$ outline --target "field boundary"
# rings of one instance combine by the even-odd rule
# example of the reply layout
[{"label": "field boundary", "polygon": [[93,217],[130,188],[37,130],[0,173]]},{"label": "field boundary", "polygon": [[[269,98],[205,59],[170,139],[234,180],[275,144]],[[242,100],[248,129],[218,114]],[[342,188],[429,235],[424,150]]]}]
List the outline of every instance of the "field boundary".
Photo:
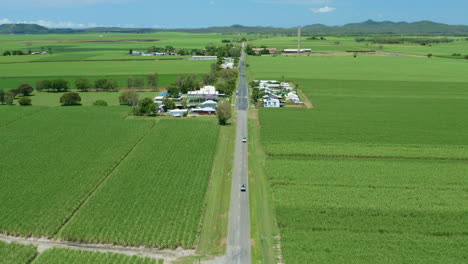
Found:
[{"label": "field boundary", "polygon": [[104,62],[125,61],[174,61],[185,60],[188,58],[173,58],[169,59],[118,59],[112,60],[112,59],[92,60],[62,60],[52,61],[54,60],[46,61],[48,60],[40,61],[41,60],[36,61],[32,61],[14,62],[1,62],[0,64],[18,64],[39,63],[51,63],[72,62]]},{"label": "field boundary", "polygon": [[277,263],[283,263],[281,250],[280,233],[277,225],[275,211],[273,203],[272,191],[264,170],[266,156],[263,150],[262,144],[260,140],[260,125],[258,117],[258,110],[250,108],[249,113],[249,178],[251,206],[251,224],[252,228],[251,237],[258,239],[252,245],[252,264]]},{"label": "field boundary", "polygon": [[140,247],[127,247],[109,244],[93,244],[81,243],[66,241],[60,241],[51,239],[28,237],[29,238],[11,236],[0,234],[0,241],[8,243],[16,243],[26,245],[33,245],[37,247],[36,254],[34,255],[29,263],[40,255],[43,251],[53,248],[61,248],[73,250],[80,250],[104,253],[109,252],[131,256],[147,257],[155,259],[164,259],[164,263],[172,263],[182,257],[191,256],[195,254],[195,250],[179,249],[164,249]]},{"label": "field boundary", "polygon": [[315,107],[314,105],[308,96],[307,96],[303,93],[302,89],[297,89],[298,92],[300,97],[303,99],[303,102],[306,107],[306,108],[310,109],[314,109]]},{"label": "field boundary", "polygon": [[222,255],[226,250],[226,243],[223,243],[223,238],[227,237],[228,228],[231,184],[234,153],[235,126],[232,123],[228,126],[221,126],[219,135],[217,149],[213,163],[209,186],[207,191],[205,211],[201,220],[201,231],[198,242],[197,253],[203,255]]},{"label": "field boundary", "polygon": [[76,208],[72,211],[70,215],[64,219],[63,223],[52,233],[51,237],[56,237],[59,233],[67,224],[79,210],[91,197],[106,181],[115,170],[129,155],[155,126],[157,122],[153,122],[153,123],[148,130],[143,133],[143,134],[127,152],[121,159],[116,162],[116,163],[110,170],[96,185],[79,203]]},{"label": "field boundary", "polygon": [[453,158],[431,157],[416,157],[394,156],[369,156],[361,155],[363,156],[355,155],[332,155],[310,154],[276,154],[268,153],[266,154],[268,157],[301,158],[318,158],[341,159],[378,159],[401,160],[442,160],[451,161],[464,161],[468,162],[468,158]]}]

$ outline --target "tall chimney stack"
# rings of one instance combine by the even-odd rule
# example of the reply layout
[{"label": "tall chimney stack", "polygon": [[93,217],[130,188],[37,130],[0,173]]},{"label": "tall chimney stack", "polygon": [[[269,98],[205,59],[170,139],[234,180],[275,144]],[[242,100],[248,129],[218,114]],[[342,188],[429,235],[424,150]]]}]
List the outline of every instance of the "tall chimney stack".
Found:
[{"label": "tall chimney stack", "polygon": [[298,48],[297,53],[299,56],[301,49],[301,26],[298,26]]}]

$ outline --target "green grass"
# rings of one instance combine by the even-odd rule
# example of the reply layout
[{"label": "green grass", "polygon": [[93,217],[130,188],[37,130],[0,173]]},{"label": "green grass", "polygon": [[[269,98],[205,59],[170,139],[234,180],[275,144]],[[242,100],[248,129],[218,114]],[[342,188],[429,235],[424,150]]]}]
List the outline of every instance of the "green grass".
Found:
[{"label": "green grass", "polygon": [[7,243],[0,241],[0,264],[28,264],[36,255],[36,247],[28,245],[23,245],[15,243]]},{"label": "green grass", "polygon": [[467,256],[463,249],[465,243],[467,230],[463,223],[466,213],[463,202],[466,198],[467,179],[464,174],[468,167],[467,162],[385,160],[339,159],[310,159],[268,158],[266,168],[273,190],[274,201],[281,231],[283,255],[287,263],[338,263],[346,258],[352,263],[462,263]]},{"label": "green grass", "polygon": [[172,61],[164,60],[166,61],[121,61],[117,63],[112,61],[91,61],[69,62],[49,62],[45,64],[41,63],[28,63],[6,64],[0,64],[0,70],[2,73],[2,77],[37,77],[46,78],[46,76],[92,76],[121,75],[128,76],[158,73],[162,75],[171,74],[194,73],[204,73],[209,71],[210,61],[180,61],[176,60]]},{"label": "green grass", "polygon": [[[81,77],[86,78],[93,84],[95,80],[104,78],[109,79],[113,79],[117,81],[119,87],[126,88],[127,86],[126,78],[131,77],[135,79],[140,78],[145,78],[145,88],[151,88],[147,87],[147,75],[111,75],[83,76],[78,76],[74,75],[72,76],[51,76],[31,77],[27,76],[21,77],[0,77],[0,89],[6,89],[4,90],[15,88],[22,84],[27,83],[35,87],[37,82],[39,81],[57,79],[63,79],[69,82],[69,89],[76,89],[75,83],[76,79]],[[159,78],[158,87],[164,87],[175,81],[180,74],[160,74]],[[135,87],[131,89],[139,89]]]},{"label": "green grass", "polygon": [[113,253],[104,253],[88,251],[73,250],[58,248],[52,248],[54,249],[49,249],[39,255],[31,264],[60,264],[64,263],[75,264],[89,264],[93,263],[106,264],[163,264],[163,260],[159,259],[153,259],[145,257],[133,256],[129,256],[121,254]]},{"label": "green grass", "polygon": [[212,120],[199,120],[183,119],[181,120],[161,120],[155,126],[111,175],[105,183],[82,207],[58,235],[59,238],[97,243],[112,243],[137,246],[142,245],[163,248],[175,248],[179,246],[186,248],[194,248],[197,244],[205,202],[218,136],[218,124]]},{"label": "green grass", "polygon": [[235,134],[235,124],[220,127],[220,133],[217,150],[213,166],[210,184],[208,191],[205,213],[204,212],[203,223],[197,248],[197,253],[201,255],[220,255],[224,254],[226,249],[229,215],[231,184]]},{"label": "green grass", "polygon": [[365,56],[354,58],[351,55],[346,57],[336,57],[332,56],[320,57],[287,57],[283,56],[273,57],[249,57],[248,63],[250,67],[246,69],[251,77],[257,79],[280,79],[284,76],[288,80],[303,79],[351,80],[410,81],[433,82],[468,82],[468,75],[465,73],[468,67],[468,60],[454,60],[433,58],[433,59],[424,58],[402,57],[377,57]]},{"label": "green grass", "polygon": [[[128,114],[128,107],[54,107],[39,112],[0,128],[2,136],[2,151],[9,154],[0,156],[2,167],[0,171],[0,181],[4,183],[0,185],[0,212],[0,233],[25,236],[52,236],[86,196],[112,168],[126,153],[143,133],[148,129],[152,122],[131,120],[122,120]],[[14,108],[21,110],[20,106]]]}]

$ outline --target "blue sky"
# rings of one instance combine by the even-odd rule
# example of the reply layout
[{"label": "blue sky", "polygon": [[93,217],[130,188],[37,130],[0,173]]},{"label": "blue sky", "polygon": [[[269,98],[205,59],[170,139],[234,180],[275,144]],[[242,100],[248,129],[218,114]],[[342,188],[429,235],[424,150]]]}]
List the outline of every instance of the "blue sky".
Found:
[{"label": "blue sky", "polygon": [[342,25],[347,23],[360,22],[369,19],[380,21],[385,20],[414,22],[412,21],[429,20],[450,24],[463,24],[468,25],[468,0],[307,0],[0,0],[0,24],[9,23],[36,23],[50,27],[71,27],[75,28],[99,26],[144,27],[165,28],[190,28],[214,26],[227,26],[235,24],[286,27],[290,27],[320,23],[328,25]]}]

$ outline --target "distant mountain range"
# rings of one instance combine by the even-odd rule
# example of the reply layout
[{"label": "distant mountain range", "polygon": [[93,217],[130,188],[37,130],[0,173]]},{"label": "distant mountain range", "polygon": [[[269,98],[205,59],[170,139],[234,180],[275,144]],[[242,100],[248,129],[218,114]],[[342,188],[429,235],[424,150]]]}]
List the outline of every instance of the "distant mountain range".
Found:
[{"label": "distant mountain range", "polygon": [[[302,29],[303,35],[369,35],[373,34],[394,35],[468,35],[468,26],[464,25],[451,25],[429,21],[423,21],[410,23],[404,22],[393,22],[387,21],[379,22],[370,20],[360,23],[353,23],[340,26],[329,26],[321,24],[306,25]],[[276,34],[293,35],[297,33],[297,28],[282,28],[272,27],[250,26],[235,25],[227,27],[213,27],[193,29],[166,29],[132,28],[101,27],[82,29],[53,29],[34,24],[4,24],[0,26],[0,34],[42,34],[53,33],[57,34],[64,33],[81,33],[104,32],[139,33],[162,32],[178,32],[201,33],[218,33],[235,34],[239,33],[270,34]]]}]

